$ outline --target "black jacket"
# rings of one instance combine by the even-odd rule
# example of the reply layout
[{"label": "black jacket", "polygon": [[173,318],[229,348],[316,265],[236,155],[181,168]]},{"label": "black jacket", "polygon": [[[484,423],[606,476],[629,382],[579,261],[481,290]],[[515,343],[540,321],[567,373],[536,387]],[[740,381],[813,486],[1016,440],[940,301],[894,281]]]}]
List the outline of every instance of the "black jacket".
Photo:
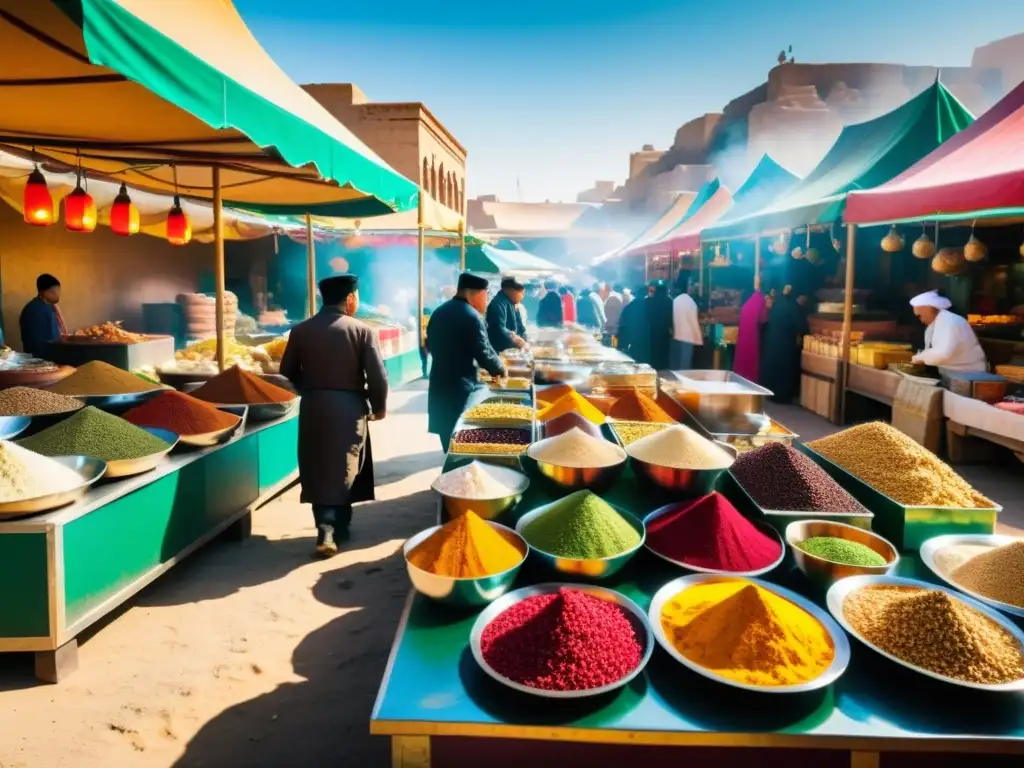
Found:
[{"label": "black jacket", "polygon": [[563,324],[563,309],[560,295],[554,291],[549,291],[540,301],[536,322],[539,327],[561,327]]},{"label": "black jacket", "polygon": [[521,314],[508,296],[502,290],[489,303],[486,314],[486,321],[488,338],[495,351],[500,352],[517,347],[510,336],[513,332],[525,340],[526,331]]}]

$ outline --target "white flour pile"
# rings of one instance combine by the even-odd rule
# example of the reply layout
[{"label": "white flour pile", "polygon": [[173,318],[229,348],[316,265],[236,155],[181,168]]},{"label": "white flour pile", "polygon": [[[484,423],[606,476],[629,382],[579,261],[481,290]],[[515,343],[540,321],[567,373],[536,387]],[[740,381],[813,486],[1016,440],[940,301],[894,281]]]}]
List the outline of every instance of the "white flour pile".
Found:
[{"label": "white flour pile", "polygon": [[731,454],[684,425],[675,425],[631,443],[627,449],[628,454],[634,458],[647,463],[675,469],[687,469],[702,470],[728,468],[735,461]]},{"label": "white flour pile", "polygon": [[622,462],[625,457],[624,452],[619,447],[604,439],[591,436],[577,426],[569,431],[534,445],[529,452],[529,456],[533,459],[558,466],[573,468],[595,468],[611,466]]},{"label": "white flour pile", "polygon": [[12,502],[65,491],[82,484],[83,480],[77,472],[49,458],[28,450],[9,441],[0,441],[0,502]]},{"label": "white flour pile", "polygon": [[458,498],[473,499],[498,499],[511,495],[513,490],[488,469],[484,464],[476,461],[443,474],[439,477],[435,487],[445,495]]}]

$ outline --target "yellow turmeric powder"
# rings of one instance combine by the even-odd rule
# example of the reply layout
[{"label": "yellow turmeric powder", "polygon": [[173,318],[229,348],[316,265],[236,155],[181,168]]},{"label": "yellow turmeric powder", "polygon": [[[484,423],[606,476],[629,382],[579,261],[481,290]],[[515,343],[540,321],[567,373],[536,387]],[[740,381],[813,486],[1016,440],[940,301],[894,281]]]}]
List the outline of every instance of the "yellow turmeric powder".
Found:
[{"label": "yellow turmeric powder", "polygon": [[737,579],[697,585],[681,592],[662,606],[661,621],[665,634],[680,653],[693,662],[727,679],[748,685],[763,686],[797,685],[817,678],[829,667],[835,655],[834,644],[827,630],[811,615],[795,604],[746,580]]},{"label": "yellow turmeric powder", "polygon": [[442,527],[410,551],[407,556],[409,562],[421,570],[437,575],[455,578],[478,578],[501,573],[518,565],[523,559],[523,552],[512,541],[470,510]]},{"label": "yellow turmeric powder", "polygon": [[586,399],[575,391],[571,391],[556,400],[550,405],[537,413],[537,420],[544,423],[570,412],[577,412],[591,422],[599,425],[604,423],[606,419],[603,413]]}]

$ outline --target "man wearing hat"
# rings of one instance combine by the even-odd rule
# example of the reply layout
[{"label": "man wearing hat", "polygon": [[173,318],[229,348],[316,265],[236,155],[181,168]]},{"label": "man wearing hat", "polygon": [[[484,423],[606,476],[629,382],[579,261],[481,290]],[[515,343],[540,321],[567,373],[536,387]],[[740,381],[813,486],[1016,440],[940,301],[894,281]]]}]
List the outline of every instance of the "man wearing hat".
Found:
[{"label": "man wearing hat", "polygon": [[486,311],[486,322],[489,341],[496,352],[517,348],[521,349],[525,347],[527,334],[522,316],[518,309],[524,298],[525,286],[512,276],[506,276],[501,281],[501,289],[490,302]]},{"label": "man wearing hat", "polygon": [[67,332],[58,304],[61,297],[61,285],[58,279],[52,275],[44,273],[38,276],[36,281],[37,295],[25,305],[20,315],[19,320],[23,351],[33,356],[42,358],[46,356],[48,342],[59,340]]},{"label": "man wearing hat", "polygon": [[298,459],[303,503],[311,503],[317,531],[317,554],[327,557],[337,554],[337,540],[347,538],[354,503],[374,499],[373,463],[367,421],[384,419],[389,387],[385,367],[372,328],[353,317],[359,308],[358,279],[353,275],[340,275],[322,280],[319,285],[323,305],[319,312],[292,329],[279,371],[294,384],[302,396],[299,419]]},{"label": "man wearing hat", "polygon": [[961,316],[949,311],[952,305],[949,299],[933,290],[915,296],[910,302],[915,314],[926,326],[924,337],[924,349],[913,358],[913,362],[953,371],[983,372],[987,370],[987,360],[974,332],[967,320]]},{"label": "man wearing hat", "polygon": [[427,330],[427,347],[432,358],[428,391],[428,405],[429,431],[440,436],[443,450],[447,451],[454,428],[472,395],[480,386],[477,375],[477,365],[493,376],[505,376],[505,367],[489,340],[482,316],[487,308],[487,279],[465,271],[459,277],[457,295],[439,307],[432,313]]}]

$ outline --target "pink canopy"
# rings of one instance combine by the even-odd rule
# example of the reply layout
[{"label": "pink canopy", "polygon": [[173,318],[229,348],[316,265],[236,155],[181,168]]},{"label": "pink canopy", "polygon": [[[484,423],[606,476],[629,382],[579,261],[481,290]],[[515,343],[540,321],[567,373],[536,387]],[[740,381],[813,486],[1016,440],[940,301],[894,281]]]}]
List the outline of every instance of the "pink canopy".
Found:
[{"label": "pink canopy", "polygon": [[868,224],[943,217],[960,214],[965,218],[988,211],[1024,208],[1024,82],[971,125],[951,138],[896,178],[874,189],[851,192],[847,197],[844,220],[851,223]]},{"label": "pink canopy", "polygon": [[690,218],[649,247],[651,251],[657,250],[675,252],[689,251],[701,249],[701,232],[719,220],[733,206],[733,196],[727,188],[721,186],[710,199]]}]

